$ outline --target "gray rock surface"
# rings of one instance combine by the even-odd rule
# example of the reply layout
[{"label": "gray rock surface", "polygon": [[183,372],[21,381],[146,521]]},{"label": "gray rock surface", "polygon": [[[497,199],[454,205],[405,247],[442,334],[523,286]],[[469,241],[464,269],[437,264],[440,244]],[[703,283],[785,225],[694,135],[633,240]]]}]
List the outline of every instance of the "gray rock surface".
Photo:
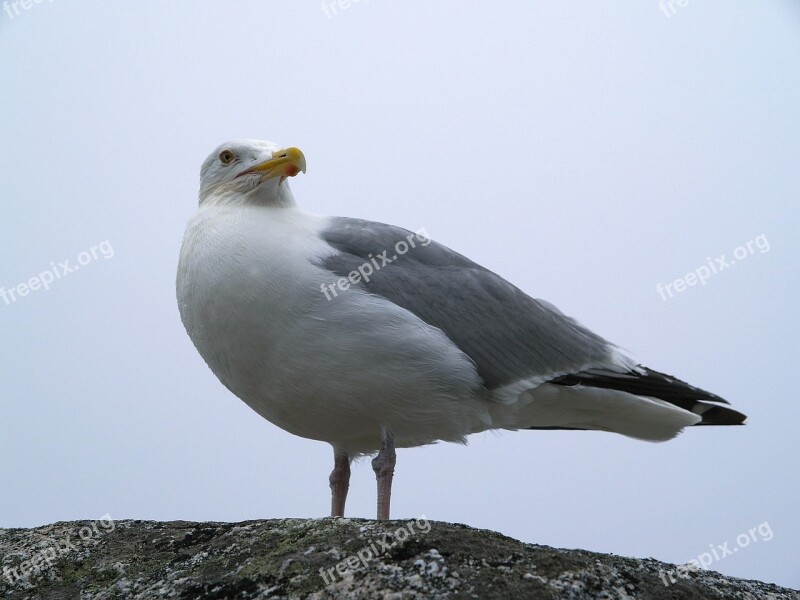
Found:
[{"label": "gray rock surface", "polygon": [[710,571],[691,571],[650,559],[639,559],[526,544],[491,531],[422,519],[376,522],[365,519],[325,519],[313,520],[291,519],[250,521],[241,523],[120,521],[109,520],[66,522],[30,529],[0,529],[0,597],[11,599],[36,598],[56,599],[167,598],[249,599],[254,598],[369,599],[468,598],[491,599],[528,598],[609,599],[800,599],[800,592],[769,584],[733,578]]}]

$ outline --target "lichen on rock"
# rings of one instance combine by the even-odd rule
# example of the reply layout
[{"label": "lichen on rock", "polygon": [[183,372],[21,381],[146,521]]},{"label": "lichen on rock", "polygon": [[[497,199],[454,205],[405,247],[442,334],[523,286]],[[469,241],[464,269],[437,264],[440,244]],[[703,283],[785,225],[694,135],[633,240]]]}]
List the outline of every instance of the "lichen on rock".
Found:
[{"label": "lichen on rock", "polygon": [[113,522],[113,527],[98,527],[96,522],[63,522],[31,529],[0,529],[0,598],[79,598],[83,600],[180,598],[247,599],[263,598],[358,599],[384,598],[409,599],[446,598],[507,599],[511,598],[574,599],[680,599],[800,600],[800,592],[760,582],[732,578],[710,571],[692,571],[671,580],[663,576],[677,567],[651,559],[637,559],[523,543],[497,533],[454,524],[415,519],[378,522],[364,519],[268,519],[238,523],[159,522],[128,520]]}]

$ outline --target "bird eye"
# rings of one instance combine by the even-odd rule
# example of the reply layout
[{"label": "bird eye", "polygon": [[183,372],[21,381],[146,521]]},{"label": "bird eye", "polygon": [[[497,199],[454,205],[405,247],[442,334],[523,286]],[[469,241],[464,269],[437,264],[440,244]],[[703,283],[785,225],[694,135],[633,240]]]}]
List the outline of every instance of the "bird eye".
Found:
[{"label": "bird eye", "polygon": [[219,158],[222,163],[226,165],[230,164],[234,160],[235,156],[233,152],[229,150],[223,150],[220,154]]}]

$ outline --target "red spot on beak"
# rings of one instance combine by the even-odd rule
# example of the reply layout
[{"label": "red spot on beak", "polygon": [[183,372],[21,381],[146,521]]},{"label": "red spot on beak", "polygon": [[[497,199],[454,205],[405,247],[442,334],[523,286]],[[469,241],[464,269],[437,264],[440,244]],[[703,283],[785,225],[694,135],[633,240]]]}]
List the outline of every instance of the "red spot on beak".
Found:
[{"label": "red spot on beak", "polygon": [[288,164],[285,169],[285,175],[291,177],[295,176],[299,173],[299,169],[296,165]]}]

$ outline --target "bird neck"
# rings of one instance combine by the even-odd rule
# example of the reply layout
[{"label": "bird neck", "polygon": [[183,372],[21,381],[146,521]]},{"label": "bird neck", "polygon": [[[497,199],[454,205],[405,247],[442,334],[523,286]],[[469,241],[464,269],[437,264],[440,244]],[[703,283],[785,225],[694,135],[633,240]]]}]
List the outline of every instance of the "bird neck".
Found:
[{"label": "bird neck", "polygon": [[280,181],[276,179],[275,184],[271,185],[274,182],[266,182],[260,185],[249,193],[245,195],[246,199],[246,203],[255,205],[276,207],[280,208],[295,207],[297,205],[287,180]]},{"label": "bird neck", "polygon": [[244,193],[237,191],[219,191],[215,193],[208,194],[201,198],[200,205],[219,206],[243,206],[247,205],[260,206],[266,206],[280,208],[296,207],[297,205],[288,183],[275,180],[275,182],[265,182],[249,192]]}]

